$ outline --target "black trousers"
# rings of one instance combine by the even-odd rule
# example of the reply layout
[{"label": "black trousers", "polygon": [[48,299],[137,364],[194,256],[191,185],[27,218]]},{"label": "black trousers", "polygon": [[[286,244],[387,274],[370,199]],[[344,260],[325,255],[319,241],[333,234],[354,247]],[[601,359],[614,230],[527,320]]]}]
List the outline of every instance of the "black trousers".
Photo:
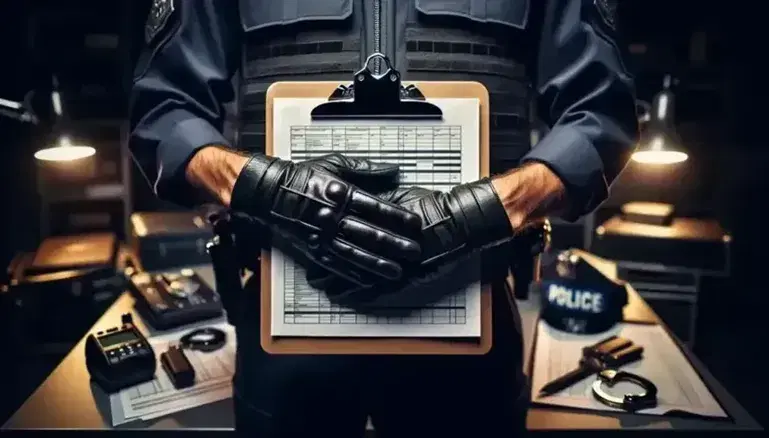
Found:
[{"label": "black trousers", "polygon": [[378,438],[439,437],[516,437],[524,434],[529,395],[522,369],[523,351],[520,320],[517,309],[512,308],[504,290],[494,289],[493,324],[493,347],[486,356],[352,356],[328,355],[271,355],[261,350],[259,336],[259,280],[256,275],[249,282],[232,319],[237,329],[237,370],[234,378],[236,431],[244,436],[272,438],[330,436],[337,438],[358,438],[363,436],[367,417],[371,417]]}]

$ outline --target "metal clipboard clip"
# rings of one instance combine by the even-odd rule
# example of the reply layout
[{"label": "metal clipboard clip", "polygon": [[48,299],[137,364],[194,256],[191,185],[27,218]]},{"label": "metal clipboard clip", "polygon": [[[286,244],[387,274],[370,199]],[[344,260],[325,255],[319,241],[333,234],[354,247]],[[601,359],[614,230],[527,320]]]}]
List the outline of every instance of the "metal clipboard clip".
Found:
[{"label": "metal clipboard clip", "polygon": [[[443,116],[442,110],[434,104],[426,101],[424,96],[414,84],[404,87],[401,83],[401,74],[393,68],[388,58],[380,53],[374,53],[367,58],[362,69],[355,73],[353,84],[348,86],[340,85],[331,95],[328,102],[319,105],[312,110],[311,115],[312,120],[365,119],[440,120]],[[374,75],[369,66],[374,59],[381,59],[387,69],[381,75]]]}]

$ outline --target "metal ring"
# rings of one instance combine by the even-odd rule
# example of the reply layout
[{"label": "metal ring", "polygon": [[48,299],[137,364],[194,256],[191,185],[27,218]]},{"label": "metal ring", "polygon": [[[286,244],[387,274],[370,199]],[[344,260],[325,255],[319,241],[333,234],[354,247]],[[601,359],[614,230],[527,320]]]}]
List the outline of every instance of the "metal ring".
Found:
[{"label": "metal ring", "polygon": [[[592,384],[592,391],[595,398],[600,402],[608,406],[632,412],[644,409],[652,408],[657,405],[657,387],[650,381],[642,376],[622,371],[608,369],[603,371],[598,374],[598,379]],[[644,391],[639,394],[626,394],[622,397],[615,396],[608,393],[603,389],[603,383],[612,388],[619,381],[626,381],[637,384],[642,387]]]},{"label": "metal ring", "polygon": [[205,352],[209,352],[217,350],[224,346],[226,342],[227,336],[225,332],[219,329],[210,327],[197,329],[185,335],[179,340],[182,347],[192,350],[196,350]]},{"label": "metal ring", "polygon": [[[373,61],[378,59],[386,65],[387,71],[392,70],[392,66],[388,57],[382,53],[376,52],[368,56],[364,63],[364,69],[369,68],[369,64]],[[373,71],[369,70],[370,73],[373,73]]]}]

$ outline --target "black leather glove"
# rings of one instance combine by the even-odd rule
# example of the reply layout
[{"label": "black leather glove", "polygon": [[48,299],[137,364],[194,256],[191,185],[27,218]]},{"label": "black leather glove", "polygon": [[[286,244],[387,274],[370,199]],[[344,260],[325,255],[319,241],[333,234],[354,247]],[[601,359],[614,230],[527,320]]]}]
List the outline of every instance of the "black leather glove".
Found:
[{"label": "black leather glove", "polygon": [[[514,232],[503,206],[488,178],[457,186],[447,193],[416,187],[399,188],[387,193],[379,195],[382,199],[393,202],[419,215],[423,223],[421,240],[422,256],[420,262],[412,266],[403,282],[384,282],[369,288],[356,287],[340,278],[318,269],[308,270],[308,280],[311,286],[325,291],[332,300],[344,305],[356,307],[370,305],[393,305],[383,303],[382,295],[400,296],[394,300],[409,301],[409,305],[425,304],[438,298],[441,293],[455,291],[465,283],[469,284],[480,279],[479,275],[474,277],[468,275],[473,273],[469,263],[472,257],[484,249],[505,243],[513,238]],[[418,290],[420,296],[407,297],[411,290]],[[440,287],[433,284],[440,277]],[[433,286],[430,291],[423,289],[429,285]]]},{"label": "black leather glove", "polygon": [[513,238],[514,232],[507,214],[489,178],[484,178],[476,182],[458,185],[448,192],[432,191],[427,195],[418,188],[397,188],[389,194],[382,195],[383,199],[389,200],[419,215],[423,224],[421,240],[422,249],[421,270],[430,270],[438,266],[461,259],[479,250],[500,244]]},{"label": "black leather glove", "polygon": [[397,165],[381,164],[334,154],[298,163],[255,154],[248,162],[236,180],[231,199],[231,209],[249,214],[265,224],[273,234],[282,237],[293,248],[312,262],[357,285],[367,286],[382,280],[397,280],[401,278],[404,264],[418,262],[421,253],[420,246],[415,239],[419,238],[421,222],[418,216],[391,202],[386,202],[358,188],[355,183],[362,181],[368,186],[396,187],[399,170]]}]

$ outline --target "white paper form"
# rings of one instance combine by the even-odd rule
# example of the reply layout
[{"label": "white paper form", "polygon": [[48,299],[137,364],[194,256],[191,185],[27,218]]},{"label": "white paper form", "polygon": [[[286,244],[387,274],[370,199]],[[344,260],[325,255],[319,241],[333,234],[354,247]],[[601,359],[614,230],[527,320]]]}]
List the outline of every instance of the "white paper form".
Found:
[{"label": "white paper form", "polygon": [[[622,367],[621,369],[643,376],[654,383],[658,389],[658,407],[638,412],[644,414],[663,414],[671,410],[680,410],[699,415],[723,418],[728,417],[714,397],[670,336],[658,325],[634,324],[619,324],[614,328],[604,333],[593,335],[576,335],[558,331],[539,321],[537,329],[532,378],[532,401],[539,403],[560,406],[607,411],[619,411],[595,400],[592,394],[592,385],[597,377],[590,377],[563,391],[547,397],[539,398],[538,393],[546,383],[565,374],[576,367],[581,357],[583,347],[594,344],[612,335],[617,335],[630,340],[644,348],[643,358],[639,361]],[[620,382],[612,388],[604,387],[609,394],[620,395],[637,392],[640,388],[630,383]]]},{"label": "white paper form", "polygon": [[196,373],[195,384],[191,387],[180,390],[176,389],[160,365],[159,355],[171,345],[177,344],[180,334],[157,337],[148,339],[159,359],[155,379],[120,391],[110,396],[110,401],[113,426],[136,420],[148,420],[226,399],[232,397],[232,379],[235,369],[235,355],[236,341],[233,327],[225,323],[213,325],[227,333],[227,343],[221,349],[211,352],[184,350]]},{"label": "white paper form", "polygon": [[[479,99],[431,99],[443,112],[443,121],[311,121],[311,110],[327,100],[315,98],[278,98],[273,101],[273,156],[300,162],[334,152],[379,162],[398,163],[401,167],[402,177],[401,184],[445,191],[460,183],[479,179]],[[407,317],[393,317],[361,315],[330,303],[322,292],[315,290],[307,284],[304,270],[275,248],[271,253],[272,295],[272,336],[334,337],[479,337],[481,328],[480,287],[478,283],[457,291],[430,307],[416,311]]]}]

